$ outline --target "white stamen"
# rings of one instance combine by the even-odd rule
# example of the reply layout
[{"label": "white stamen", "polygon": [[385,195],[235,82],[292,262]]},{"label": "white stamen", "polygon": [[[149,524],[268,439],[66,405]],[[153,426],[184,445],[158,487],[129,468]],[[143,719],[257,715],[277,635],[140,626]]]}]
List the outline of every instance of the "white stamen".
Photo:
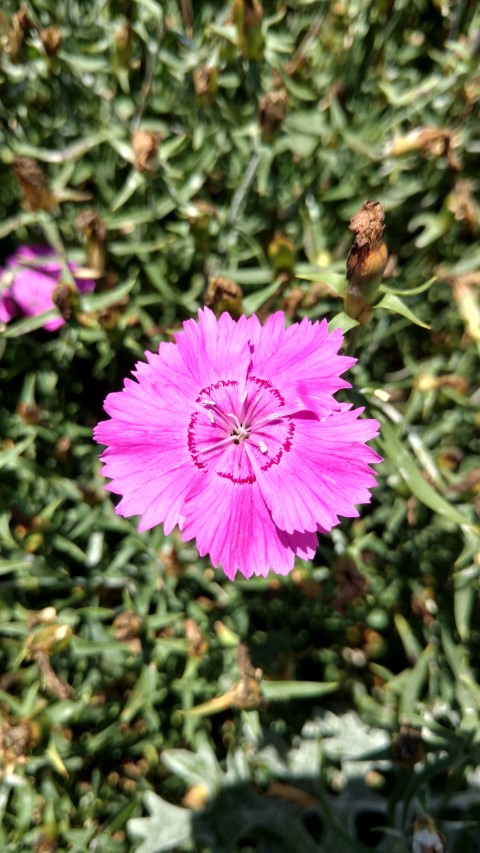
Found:
[{"label": "white stamen", "polygon": [[239,430],[243,429],[243,428],[242,424],[237,416],[233,413],[227,413],[227,417],[232,418],[234,423],[235,430]]},{"label": "white stamen", "polygon": [[211,424],[215,424],[215,417],[213,411],[209,410],[207,410],[207,414],[210,422]]},{"label": "white stamen", "polygon": [[263,440],[261,440],[260,442],[259,440],[258,446],[261,452],[261,453],[265,454],[269,451],[268,450],[267,446]]},{"label": "white stamen", "polygon": [[216,405],[215,401],[208,399],[202,401],[205,407],[206,406],[211,406],[215,407]]},{"label": "white stamen", "polygon": [[232,443],[232,436],[227,436],[227,437],[216,442],[203,448],[199,448],[198,453],[203,454],[219,448],[228,444]]},{"label": "white stamen", "polygon": [[246,401],[248,394],[246,387],[240,399],[241,399],[242,406],[245,401]]},{"label": "white stamen", "polygon": [[259,392],[257,396],[251,401],[249,406],[243,417],[244,422],[248,422],[252,420],[253,414],[254,411],[262,396],[262,392]]},{"label": "white stamen", "polygon": [[266,424],[270,424],[272,421],[277,420],[282,418],[284,416],[281,414],[270,414],[257,421],[255,419],[251,425],[252,430],[257,430]]}]

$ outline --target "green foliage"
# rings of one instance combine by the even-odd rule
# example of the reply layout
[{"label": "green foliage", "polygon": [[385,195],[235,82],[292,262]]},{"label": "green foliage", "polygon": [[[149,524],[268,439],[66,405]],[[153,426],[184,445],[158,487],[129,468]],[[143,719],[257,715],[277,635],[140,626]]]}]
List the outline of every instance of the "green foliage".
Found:
[{"label": "green foliage", "polygon": [[[18,6],[9,0],[0,13],[0,229],[2,260],[20,244],[45,243],[85,268],[91,263],[72,192],[88,192],[107,229],[107,267],[94,292],[80,298],[69,321],[56,334],[43,331],[47,316],[15,319],[0,331],[0,848],[8,853],[59,851],[117,853],[174,850],[409,850],[414,815],[432,814],[451,851],[476,850],[480,751],[478,491],[480,480],[478,393],[479,315],[478,101],[478,12],[474,3],[265,1],[262,31],[254,40],[257,60],[247,59],[229,7],[209,2],[68,0],[24,2],[27,22],[14,19]],[[145,349],[154,349],[202,305],[207,284],[218,276],[240,285],[246,314],[284,308],[292,319],[325,317],[346,332],[347,346],[358,356],[348,400],[365,407],[382,422],[380,482],[370,505],[321,540],[314,563],[298,566],[290,577],[228,582],[175,533],[138,533],[134,523],[115,516],[113,499],[105,491],[91,434],[108,391],[117,390]],[[392,261],[369,325],[360,326],[342,311],[349,219],[366,199],[380,200],[386,210],[386,239]],[[15,157],[32,157],[41,165],[60,204],[49,211],[25,209],[11,166]],[[284,89],[288,96],[285,120],[266,128],[259,102],[270,92]],[[139,130],[154,134],[143,160],[131,141]],[[54,26],[62,36],[57,50],[47,50],[44,28]],[[205,66],[216,69],[203,90],[195,74]]]}]

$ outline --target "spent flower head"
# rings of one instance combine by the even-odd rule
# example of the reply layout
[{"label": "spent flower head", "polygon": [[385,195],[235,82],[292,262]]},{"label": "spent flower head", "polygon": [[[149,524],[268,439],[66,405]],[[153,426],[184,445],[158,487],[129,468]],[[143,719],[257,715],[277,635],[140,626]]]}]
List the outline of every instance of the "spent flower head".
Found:
[{"label": "spent flower head", "polygon": [[220,565],[231,580],[238,570],[247,577],[267,574],[270,569],[284,575],[293,569],[295,555],[307,560],[315,555],[318,532],[327,532],[339,523],[339,516],[358,517],[357,505],[371,500],[369,490],[376,484],[370,465],[381,459],[366,443],[378,433],[378,421],[358,418],[363,410],[336,401],[333,393],[350,385],[339,376],[356,361],[337,352],[343,340],[340,330],[329,333],[326,321],[312,323],[307,319],[286,329],[282,311],[270,316],[263,327],[255,316],[234,321],[226,312],[217,320],[210,309],[199,310],[199,320],[187,320],[175,343],[161,343],[158,354],[146,353],[147,363],[137,363],[133,379],[126,379],[122,391],[109,394],[104,403],[110,419],[97,424],[94,439],[108,447],[102,454],[103,473],[111,479],[108,489],[123,496],[115,511],[122,516],[140,516],[139,531],[163,524],[167,535],[178,524],[185,542],[195,537],[200,556],[209,555],[214,566]]}]

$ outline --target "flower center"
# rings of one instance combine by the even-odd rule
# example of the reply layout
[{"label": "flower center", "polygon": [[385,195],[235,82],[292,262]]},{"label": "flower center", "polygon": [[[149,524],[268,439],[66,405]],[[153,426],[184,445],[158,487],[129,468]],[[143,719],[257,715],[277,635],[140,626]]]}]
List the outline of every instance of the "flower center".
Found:
[{"label": "flower center", "polygon": [[295,430],[293,420],[287,415],[281,414],[286,405],[283,396],[269,381],[250,375],[242,392],[237,380],[222,379],[200,391],[195,402],[195,409],[191,415],[188,430],[188,446],[192,460],[196,467],[205,470],[212,470],[220,476],[230,479],[238,485],[256,482],[255,469],[267,470],[271,466],[279,463],[284,453],[289,451]]},{"label": "flower center", "polygon": [[234,444],[239,445],[240,441],[248,438],[250,433],[249,427],[241,424],[234,427],[230,434],[232,438]]}]

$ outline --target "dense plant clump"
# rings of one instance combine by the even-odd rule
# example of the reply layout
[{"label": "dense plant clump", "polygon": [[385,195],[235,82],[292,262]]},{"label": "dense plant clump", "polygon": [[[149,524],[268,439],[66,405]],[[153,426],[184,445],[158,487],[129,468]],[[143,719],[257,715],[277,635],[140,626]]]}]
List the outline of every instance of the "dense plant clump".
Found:
[{"label": "dense plant clump", "polygon": [[74,0],[6,2],[0,14],[0,847],[8,853],[59,851],[249,851],[479,850],[479,502],[480,469],[478,363],[480,341],[478,161],[478,11],[475,4],[387,3],[235,0],[229,3]]}]

